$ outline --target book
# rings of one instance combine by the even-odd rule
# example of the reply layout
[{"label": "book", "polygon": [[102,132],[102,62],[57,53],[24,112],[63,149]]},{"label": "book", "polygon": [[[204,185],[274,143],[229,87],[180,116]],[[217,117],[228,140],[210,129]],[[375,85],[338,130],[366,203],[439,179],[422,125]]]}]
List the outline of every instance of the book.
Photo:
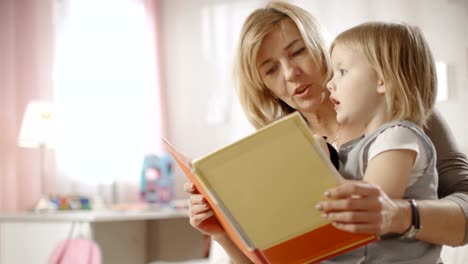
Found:
[{"label": "book", "polygon": [[303,117],[297,112],[280,119],[235,142],[212,153],[190,162],[165,139],[165,144],[169,152],[186,175],[211,206],[216,216],[230,238],[254,263],[268,264],[285,263],[314,263],[343,253],[377,240],[377,236],[365,234],[354,234],[337,229],[315,209],[315,205],[324,198],[323,193],[328,189],[342,183],[343,179],[330,161],[328,156],[314,139]]}]

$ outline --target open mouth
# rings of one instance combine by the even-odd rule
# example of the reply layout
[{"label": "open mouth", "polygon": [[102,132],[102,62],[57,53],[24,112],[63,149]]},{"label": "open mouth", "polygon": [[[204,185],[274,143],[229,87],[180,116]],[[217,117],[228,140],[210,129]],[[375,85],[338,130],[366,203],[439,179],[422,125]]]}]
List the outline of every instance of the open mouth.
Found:
[{"label": "open mouth", "polygon": [[337,108],[340,104],[340,102],[334,98],[332,97],[330,97],[331,102],[334,104],[335,108]]},{"label": "open mouth", "polygon": [[295,96],[299,96],[299,97],[307,93],[308,89],[309,89],[310,85],[301,85],[301,86],[295,89],[294,94]]}]

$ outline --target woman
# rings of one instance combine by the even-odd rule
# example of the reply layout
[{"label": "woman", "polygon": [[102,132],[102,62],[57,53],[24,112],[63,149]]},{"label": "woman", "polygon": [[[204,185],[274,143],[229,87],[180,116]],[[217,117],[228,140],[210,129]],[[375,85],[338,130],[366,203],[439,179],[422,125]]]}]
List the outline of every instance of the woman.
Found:
[{"label": "woman", "polygon": [[[297,110],[303,115],[313,133],[323,135],[331,145],[338,146],[362,134],[362,127],[343,127],[338,124],[333,106],[329,99],[325,84],[331,74],[331,68],[327,45],[322,28],[318,23],[307,11],[290,4],[273,1],[264,8],[255,11],[246,19],[241,33],[237,56],[236,71],[239,87],[239,97],[248,119],[256,128],[260,128],[285,115]],[[407,200],[392,200],[376,186],[362,182],[350,182],[328,191],[326,196],[334,199],[323,201],[316,206],[339,228],[346,231],[379,234],[396,233],[408,236],[408,230],[417,239],[437,244],[458,245],[466,243],[466,219],[468,215],[468,163],[465,156],[457,150],[448,129],[438,114],[434,112],[425,132],[431,137],[438,153],[439,197],[444,199],[433,201],[418,201],[418,209],[420,216],[422,229],[416,234],[412,225],[412,213],[410,205]],[[233,243],[223,230],[206,201],[196,190],[190,182],[183,185],[187,192],[192,193],[189,201],[190,209],[189,215],[191,225],[219,242],[236,263],[252,263]]]}]

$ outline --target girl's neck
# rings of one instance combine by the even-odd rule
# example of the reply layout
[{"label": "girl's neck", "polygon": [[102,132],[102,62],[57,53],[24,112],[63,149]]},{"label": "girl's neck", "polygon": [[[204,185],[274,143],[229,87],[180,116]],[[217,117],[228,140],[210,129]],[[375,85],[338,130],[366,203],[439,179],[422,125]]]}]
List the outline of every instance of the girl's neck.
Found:
[{"label": "girl's neck", "polygon": [[312,132],[312,133],[327,137],[330,140],[336,141],[337,144],[340,145],[358,137],[364,134],[364,126],[354,126],[346,125],[346,126],[339,124],[336,118],[336,114],[333,103],[330,100],[326,99],[320,107],[318,111],[306,113],[301,113],[307,121],[308,125]]},{"label": "girl's neck", "polygon": [[372,115],[366,123],[363,130],[365,135],[368,135],[373,132],[386,123],[390,121],[387,115],[387,109],[385,101],[380,105],[382,106],[378,107],[372,111],[373,113]]}]

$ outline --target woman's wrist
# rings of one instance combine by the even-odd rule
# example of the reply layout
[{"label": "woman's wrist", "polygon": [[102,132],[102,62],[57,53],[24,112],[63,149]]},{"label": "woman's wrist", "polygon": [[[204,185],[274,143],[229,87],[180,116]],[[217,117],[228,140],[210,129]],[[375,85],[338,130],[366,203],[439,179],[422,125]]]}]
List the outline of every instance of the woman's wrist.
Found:
[{"label": "woman's wrist", "polygon": [[391,231],[392,233],[403,234],[408,230],[409,230],[412,224],[412,214],[411,207],[408,201],[406,200],[394,200],[395,206],[395,212],[393,215],[393,219],[390,219],[391,223],[393,223],[392,226]]},{"label": "woman's wrist", "polygon": [[227,233],[224,232],[224,233],[213,235],[212,238],[214,240],[220,244],[223,244],[227,242],[231,242],[231,240],[227,234]]}]

